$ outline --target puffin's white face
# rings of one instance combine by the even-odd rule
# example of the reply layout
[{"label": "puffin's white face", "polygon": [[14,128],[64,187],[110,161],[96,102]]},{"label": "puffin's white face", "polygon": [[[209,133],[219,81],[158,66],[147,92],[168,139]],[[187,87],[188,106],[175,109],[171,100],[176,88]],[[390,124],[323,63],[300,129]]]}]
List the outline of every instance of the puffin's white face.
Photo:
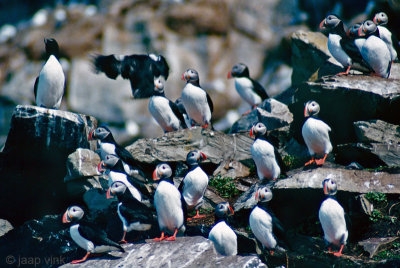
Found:
[{"label": "puffin's white face", "polygon": [[114,195],[123,195],[127,188],[125,184],[123,182],[119,181],[116,181],[112,183],[108,191],[107,192],[107,198],[111,198]]},{"label": "puffin's white face", "polygon": [[377,30],[377,26],[373,21],[369,20],[366,20],[361,26],[358,33],[360,37],[361,36],[365,36],[373,33]]},{"label": "puffin's white face", "polygon": [[158,165],[157,165],[153,173],[153,180],[159,180],[164,178],[168,178],[172,176],[172,171],[171,167],[167,164],[166,163],[162,163]]},{"label": "puffin's white face", "polygon": [[107,129],[103,127],[99,127],[94,130],[90,132],[89,136],[89,140],[97,139],[102,140],[106,138],[111,132]]},{"label": "puffin's white face", "polygon": [[73,221],[78,221],[84,216],[84,212],[83,209],[78,206],[72,206],[68,208],[64,214],[62,219],[63,223],[69,223]]},{"label": "puffin's white face", "polygon": [[194,151],[190,151],[187,155],[186,161],[189,165],[192,164],[198,163],[203,160],[207,159],[206,155],[198,150],[192,150]]},{"label": "puffin's white face", "polygon": [[199,80],[199,76],[197,71],[193,69],[188,69],[182,76],[182,80],[189,81],[197,81]]},{"label": "puffin's white face", "polygon": [[256,191],[255,197],[256,201],[261,202],[267,202],[271,200],[273,196],[272,191],[267,187],[262,187]]},{"label": "puffin's white face", "polygon": [[388,22],[388,18],[387,14],[383,12],[378,12],[380,13],[375,14],[373,21],[375,24],[380,25],[386,25]]},{"label": "puffin's white face", "polygon": [[267,130],[266,126],[262,123],[260,122],[255,125],[254,125],[250,131],[250,136],[253,137],[257,135],[264,135],[266,132]]},{"label": "puffin's white face", "polygon": [[165,79],[161,76],[159,77],[157,77],[154,81],[154,89],[157,93],[158,92],[162,93],[164,91]]},{"label": "puffin's white face", "polygon": [[242,77],[247,75],[247,77],[249,73],[248,68],[245,64],[241,63],[235,64],[232,68],[231,72],[228,73],[228,78],[237,77]]},{"label": "puffin's white face", "polygon": [[320,109],[320,108],[319,104],[315,101],[308,101],[305,105],[304,113],[304,117],[307,117],[315,115],[319,113]]},{"label": "puffin's white face", "polygon": [[222,202],[218,204],[215,209],[215,214],[220,218],[224,218],[226,216],[234,215],[234,212],[232,208],[229,204],[228,202]]},{"label": "puffin's white face", "polygon": [[348,30],[347,35],[348,37],[353,38],[357,38],[359,36],[358,33],[359,29],[361,26],[361,24],[355,24]]},{"label": "puffin's white face", "polygon": [[336,182],[332,179],[328,177],[322,183],[323,188],[325,196],[326,195],[335,195],[337,192],[337,186]]},{"label": "puffin's white face", "polygon": [[341,21],[337,16],[333,15],[328,15],[320,24],[320,29],[332,29],[337,26],[340,22]]}]

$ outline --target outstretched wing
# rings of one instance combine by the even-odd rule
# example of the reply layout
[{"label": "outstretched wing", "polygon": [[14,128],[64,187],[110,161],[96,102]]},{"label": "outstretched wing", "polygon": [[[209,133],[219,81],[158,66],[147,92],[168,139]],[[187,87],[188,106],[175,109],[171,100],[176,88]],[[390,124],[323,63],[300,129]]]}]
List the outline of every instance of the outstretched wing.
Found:
[{"label": "outstretched wing", "polygon": [[96,72],[102,72],[106,74],[106,76],[112,79],[116,79],[121,73],[121,61],[116,58],[114,54],[110,55],[106,55],[108,56],[102,55],[94,55],[92,61],[93,59],[93,65],[95,69]]}]

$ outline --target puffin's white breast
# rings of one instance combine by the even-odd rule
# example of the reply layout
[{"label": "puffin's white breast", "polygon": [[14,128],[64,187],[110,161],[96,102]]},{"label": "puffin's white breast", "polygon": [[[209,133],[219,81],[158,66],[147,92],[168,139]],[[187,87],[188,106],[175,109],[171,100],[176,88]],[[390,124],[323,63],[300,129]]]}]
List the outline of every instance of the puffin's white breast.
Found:
[{"label": "puffin's white breast", "polygon": [[330,33],[328,37],[328,49],[332,56],[341,64],[345,67],[349,66],[353,63],[351,59],[342,48],[340,44],[341,39],[342,39],[339,35]]},{"label": "puffin's white breast", "polygon": [[331,198],[328,198],[322,202],[319,212],[319,219],[321,223],[324,232],[324,236],[327,241],[334,244],[338,246],[340,245],[340,241],[344,235],[344,240],[345,244],[348,236],[348,233],[344,216],[344,211],[341,205],[335,200]]},{"label": "puffin's white breast", "polygon": [[332,150],[332,146],[329,137],[329,132],[331,129],[327,124],[320,120],[310,117],[305,122],[302,128],[302,135],[306,144],[311,155],[317,154],[318,155],[329,154]]},{"label": "puffin's white breast", "polygon": [[211,230],[209,234],[208,239],[212,241],[217,252],[221,254],[221,255],[230,256],[237,255],[237,237],[235,233],[225,222],[226,221],[222,221],[218,223],[211,229]]},{"label": "puffin's white breast", "polygon": [[390,52],[385,42],[381,39],[375,36],[368,37],[363,46],[361,52],[363,58],[371,67],[374,71],[382,77],[387,77],[389,73],[388,68],[391,61],[391,57]]},{"label": "puffin's white breast", "polygon": [[252,157],[256,165],[258,174],[261,180],[262,178],[271,179],[278,178],[280,174],[280,168],[276,161],[275,157],[274,148],[270,143],[264,140],[260,139],[256,139],[251,147],[251,151]]},{"label": "puffin's white breast", "polygon": [[208,177],[206,173],[200,168],[202,167],[197,167],[186,175],[184,179],[183,193],[182,194],[184,198],[186,203],[190,209],[195,206],[202,201],[204,193],[207,187],[208,183]]},{"label": "puffin's white breast", "polygon": [[276,248],[277,242],[272,233],[273,228],[272,223],[272,217],[264,210],[257,206],[256,206],[251,213],[249,219],[249,224],[251,229],[253,233],[256,237],[266,248],[271,249]]},{"label": "puffin's white breast", "polygon": [[210,122],[211,118],[211,111],[207,101],[207,97],[206,92],[202,89],[191,84],[192,83],[187,83],[182,92],[182,102],[189,117],[195,121],[199,124],[203,125]]},{"label": "puffin's white breast", "polygon": [[254,86],[251,80],[245,77],[240,77],[242,78],[235,78],[235,87],[239,95],[247,102],[252,106],[257,105],[259,105],[262,101],[261,97],[254,92]]},{"label": "puffin's white breast", "polygon": [[163,128],[164,131],[168,132],[178,130],[180,125],[180,121],[179,120],[173,112],[170,106],[169,105],[169,101],[167,98],[160,96],[152,96],[150,99],[148,107],[150,112],[159,125]]}]

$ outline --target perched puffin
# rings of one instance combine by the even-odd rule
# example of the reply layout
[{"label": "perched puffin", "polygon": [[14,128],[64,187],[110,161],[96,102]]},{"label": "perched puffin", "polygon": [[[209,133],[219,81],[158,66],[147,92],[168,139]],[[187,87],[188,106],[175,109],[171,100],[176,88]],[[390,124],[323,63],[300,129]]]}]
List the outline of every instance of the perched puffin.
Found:
[{"label": "perched puffin", "polygon": [[342,255],[342,251],[347,241],[348,233],[346,225],[345,215],[344,210],[340,204],[336,201],[335,197],[337,190],[337,184],[329,177],[322,182],[324,193],[327,197],[322,203],[319,212],[319,220],[322,226],[324,233],[324,237],[327,242],[331,245],[335,246],[340,247],[339,252],[332,252],[329,245],[329,253],[331,253],[338,257]]},{"label": "perched puffin", "polygon": [[[232,67],[232,71],[228,72],[227,79],[235,78],[235,87],[239,95],[247,102],[252,106],[252,109],[254,109],[266,99],[269,97],[265,90],[257,81],[253,80],[250,76],[248,67],[242,63],[238,63]],[[250,111],[246,112],[249,113]]]},{"label": "perched puffin", "polygon": [[107,155],[105,159],[100,162],[98,166],[98,171],[101,173],[108,169],[108,173],[109,179],[108,183],[109,187],[115,182],[119,181],[124,183],[134,198],[141,202],[142,200],[142,196],[140,192],[133,184],[133,182],[123,170],[123,168],[120,160],[117,156],[113,155]]},{"label": "perched puffin", "polygon": [[197,71],[193,69],[188,69],[182,76],[182,80],[187,81],[181,95],[182,102],[186,111],[188,116],[196,123],[201,125],[203,128],[207,128],[211,121],[211,117],[213,110],[213,105],[212,101],[210,97],[206,91],[200,87],[199,79],[199,75]]},{"label": "perched puffin", "polygon": [[[307,118],[302,128],[302,135],[312,159],[304,165],[312,164],[314,162],[318,165],[323,165],[325,161],[327,156],[332,150],[332,145],[330,141],[329,134],[331,128],[324,122],[316,118],[320,110],[319,104],[315,101],[308,101],[305,105],[304,113],[304,117]],[[320,156],[324,155],[322,159],[314,159],[318,155]]]},{"label": "perched puffin", "polygon": [[322,30],[326,29],[329,31],[328,40],[328,47],[329,51],[334,58],[347,69],[345,72],[338,73],[337,75],[347,75],[349,72],[351,67],[356,63],[358,64],[358,68],[364,71],[370,71],[370,67],[364,62],[360,52],[352,40],[348,37],[346,32],[344,26],[343,22],[337,16],[333,15],[328,15],[320,24],[320,29]]},{"label": "perched puffin", "polygon": [[390,52],[391,56],[391,60],[392,62],[396,60],[398,54],[395,48],[399,49],[399,45],[398,41],[395,37],[385,26],[388,22],[388,18],[387,14],[383,12],[376,13],[373,19],[373,22],[377,25],[379,33],[379,37],[385,42]]},{"label": "perched puffin", "polygon": [[275,147],[269,142],[265,136],[267,131],[266,127],[263,123],[259,122],[252,127],[250,131],[250,136],[256,138],[251,148],[252,157],[256,165],[257,169],[257,173],[260,180],[266,179],[275,181],[280,176],[281,172],[280,164],[283,168],[284,165],[281,157],[279,153]]},{"label": "perched puffin", "polygon": [[204,215],[199,215],[199,208],[203,202],[203,197],[208,185],[208,176],[202,169],[199,165],[199,161],[200,162],[207,159],[206,155],[198,150],[192,150],[187,155],[186,162],[190,169],[180,184],[179,189],[182,194],[185,213],[196,209],[196,215],[188,220],[204,217]]},{"label": "perched puffin", "polygon": [[71,263],[74,264],[84,262],[91,255],[99,253],[105,253],[115,251],[125,252],[123,248],[117,243],[109,239],[106,234],[104,230],[100,229],[96,224],[88,221],[84,219],[84,213],[83,209],[77,206],[70,206],[63,215],[62,220],[63,223],[73,223],[70,227],[70,235],[73,240],[77,244],[82,248],[88,252],[82,259],[72,261]]},{"label": "perched puffin", "polygon": [[284,249],[278,246],[278,242],[283,245],[285,240],[285,231],[282,226],[280,222],[275,216],[268,208],[267,204],[272,198],[272,194],[271,190],[267,186],[262,188],[258,189],[255,195],[255,198],[258,203],[253,209],[249,217],[249,224],[252,231],[256,238],[261,242],[263,246],[270,250],[271,255],[274,254],[274,250],[284,251]]},{"label": "perched puffin", "polygon": [[169,67],[165,58],[161,55],[150,54],[148,55],[140,55],[136,54],[132,55],[122,55],[118,56],[113,54],[111,55],[97,55],[93,56],[93,63],[96,73],[102,72],[106,74],[106,76],[112,79],[116,79],[120,74],[124,79],[128,79],[130,80],[133,98],[150,98],[153,91],[155,78],[161,77],[165,80],[167,80],[169,75]]},{"label": "perched puffin", "polygon": [[379,36],[379,31],[376,24],[371,21],[372,20],[368,20],[363,23],[359,29],[359,36],[365,36],[366,40],[362,48],[361,53],[363,58],[371,67],[376,74],[384,78],[388,78],[390,74],[391,66],[392,62],[390,50],[389,50],[387,45]]},{"label": "perched puffin", "polygon": [[154,80],[154,92],[152,96],[149,101],[148,108],[153,117],[165,132],[169,132],[178,130],[183,128],[187,128],[184,117],[179,110],[178,106],[173,102],[166,98],[164,92],[164,81],[161,77]]},{"label": "perched puffin", "polygon": [[215,224],[209,233],[208,239],[212,241],[217,252],[222,255],[228,256],[232,256],[237,255],[237,236],[230,226],[225,221],[227,217],[234,214],[233,210],[230,206],[228,202],[222,202],[217,205],[215,209]]},{"label": "perched puffin", "polygon": [[348,29],[347,35],[353,42],[357,48],[361,55],[362,46],[363,46],[366,39],[358,35],[359,28],[361,27],[361,24],[358,23],[351,26],[349,30]]},{"label": "perched puffin", "polygon": [[127,233],[133,230],[138,231],[148,231],[155,224],[155,220],[153,216],[153,211],[148,207],[139,201],[130,194],[127,190],[127,186],[121,181],[114,181],[110,187],[107,192],[107,199],[112,198],[115,194],[117,197],[119,202],[117,210],[119,218],[123,224],[123,237],[119,243],[128,243],[125,239]]},{"label": "perched puffin", "polygon": [[[172,171],[169,165],[162,162],[161,164],[157,165],[153,173],[153,180],[157,181],[161,179],[161,181],[158,185],[154,197],[154,204],[156,209],[159,226],[161,233],[161,237],[153,239],[155,241],[161,241],[163,240],[174,241],[179,230],[182,234],[185,230],[184,221],[184,216],[181,199],[181,194],[175,186],[172,180]],[[169,238],[165,233],[174,233]]]},{"label": "perched puffin", "polygon": [[60,63],[58,60],[59,58],[59,48],[58,44],[56,40],[51,38],[52,39],[44,39],[46,54],[48,58],[45,64],[41,70],[39,76],[36,78],[34,86],[34,93],[37,106],[49,108],[53,108],[58,109],[60,106],[64,92],[65,80],[64,72]]}]

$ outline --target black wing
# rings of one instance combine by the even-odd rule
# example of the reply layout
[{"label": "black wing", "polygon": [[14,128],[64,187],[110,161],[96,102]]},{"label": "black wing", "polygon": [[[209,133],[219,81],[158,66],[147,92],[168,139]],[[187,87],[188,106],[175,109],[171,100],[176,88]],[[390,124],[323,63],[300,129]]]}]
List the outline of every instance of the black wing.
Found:
[{"label": "black wing", "polygon": [[148,209],[140,209],[136,207],[129,205],[127,205],[123,203],[120,207],[120,212],[127,221],[129,223],[138,222],[152,224],[154,223],[154,218],[152,212]]},{"label": "black wing", "polygon": [[102,72],[106,74],[106,76],[112,79],[116,79],[121,73],[121,61],[119,61],[113,54],[111,55],[106,55],[108,56],[102,55],[94,55],[92,61],[93,59],[93,64],[96,72]]},{"label": "black wing", "polygon": [[275,146],[274,149],[275,157],[279,166],[281,170],[281,175],[286,176],[287,174],[285,173],[289,170],[288,169],[281,156],[279,152],[276,148]]},{"label": "black wing", "polygon": [[342,48],[346,53],[352,60],[354,62],[356,62],[360,64],[368,69],[372,70],[368,63],[364,61],[364,60],[359,50],[356,45],[355,45],[353,40],[345,38],[343,38],[340,40],[340,44]]},{"label": "black wing", "polygon": [[34,91],[35,101],[37,96],[37,91],[39,79],[39,76],[38,76],[35,81],[34,86]]},{"label": "black wing", "polygon": [[287,240],[287,235],[285,230],[281,222],[280,221],[272,211],[268,209],[267,211],[270,215],[272,219],[272,223],[273,231],[274,236],[278,239],[280,244],[284,247],[286,248],[288,247]]},{"label": "black wing", "polygon": [[78,230],[81,235],[82,236],[91,241],[96,245],[106,245],[113,246],[118,248],[122,251],[124,251],[124,249],[117,243],[113,241],[108,238],[106,232],[95,225],[93,224],[80,224]]},{"label": "black wing", "polygon": [[269,97],[265,90],[263,86],[257,82],[257,81],[250,78],[250,81],[251,79],[253,85],[254,85],[253,89],[262,99],[263,100],[268,99]]},{"label": "black wing", "polygon": [[181,123],[181,125],[183,128],[187,128],[187,126],[182,113],[181,113],[179,108],[175,103],[170,100],[169,101],[169,105],[171,108],[173,112],[177,117]]},{"label": "black wing", "polygon": [[210,108],[211,113],[213,113],[213,109],[214,109],[212,100],[207,92],[206,91],[207,101]]}]

